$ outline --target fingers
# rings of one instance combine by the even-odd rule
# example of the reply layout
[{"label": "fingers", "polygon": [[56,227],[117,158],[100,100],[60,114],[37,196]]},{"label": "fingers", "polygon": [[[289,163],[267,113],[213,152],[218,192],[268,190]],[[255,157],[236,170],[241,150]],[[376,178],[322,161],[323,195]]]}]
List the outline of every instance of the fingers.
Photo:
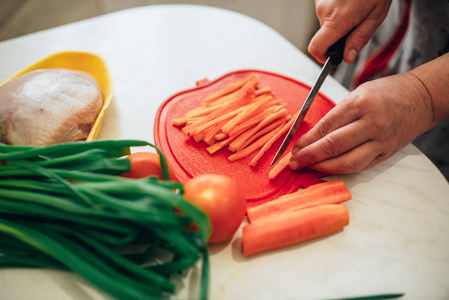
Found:
[{"label": "fingers", "polygon": [[[322,161],[326,161],[334,157],[338,158],[350,153],[352,149],[359,147],[369,141],[369,136],[364,122],[359,120],[349,125],[340,128],[299,150],[293,150],[291,160],[289,164],[290,169],[295,170],[310,166],[321,166],[321,164],[316,164]],[[352,166],[345,166],[344,170],[352,170]],[[358,163],[353,167],[360,167]],[[343,170],[339,170],[340,173]],[[364,167],[365,165],[360,166]]]},{"label": "fingers", "polygon": [[382,156],[380,156],[380,152],[379,146],[376,142],[372,141],[368,141],[346,153],[342,155],[322,161],[318,163],[311,166],[311,168],[319,172],[330,174],[346,174],[358,172],[369,168],[379,163],[385,159],[377,159]]},{"label": "fingers", "polygon": [[333,131],[353,122],[360,118],[360,112],[357,106],[351,103],[353,97],[348,97],[340,103],[334,108],[322,119],[308,132],[298,139],[293,148],[292,153],[309,145],[313,143],[326,136]]},{"label": "fingers", "polygon": [[327,57],[326,53],[329,47],[352,30],[353,30],[347,39],[344,54],[344,60],[349,64],[353,63],[362,49],[368,42],[387,15],[391,1],[389,0],[380,0],[376,1],[319,1],[317,4],[317,14],[321,27],[309,43],[308,52],[323,64]]}]

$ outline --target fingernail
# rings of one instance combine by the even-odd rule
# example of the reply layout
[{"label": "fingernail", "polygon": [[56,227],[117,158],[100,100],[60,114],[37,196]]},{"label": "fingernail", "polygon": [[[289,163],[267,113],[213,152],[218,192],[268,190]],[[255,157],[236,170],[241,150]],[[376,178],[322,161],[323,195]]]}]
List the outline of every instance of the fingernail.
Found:
[{"label": "fingernail", "polygon": [[348,57],[349,63],[353,63],[357,57],[358,53],[358,51],[356,49],[352,48],[348,51]]},{"label": "fingernail", "polygon": [[299,165],[297,161],[295,160],[290,160],[288,164],[288,167],[293,170],[297,170],[299,167]]}]

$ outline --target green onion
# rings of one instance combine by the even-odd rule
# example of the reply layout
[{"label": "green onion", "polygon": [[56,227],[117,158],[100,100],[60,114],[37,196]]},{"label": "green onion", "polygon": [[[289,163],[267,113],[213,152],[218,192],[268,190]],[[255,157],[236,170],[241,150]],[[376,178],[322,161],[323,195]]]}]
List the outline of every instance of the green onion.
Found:
[{"label": "green onion", "polygon": [[[175,284],[170,280],[171,276],[189,268],[202,259],[202,277],[199,298],[206,299],[208,290],[208,255],[206,244],[211,228],[207,215],[183,198],[183,185],[171,181],[164,154],[153,145],[145,141],[125,140],[121,141],[102,141],[80,142],[38,147],[0,145],[0,268],[49,268],[73,271],[110,295],[119,299],[161,299],[175,292]],[[160,156],[164,180],[158,180],[154,177],[136,180],[116,176],[130,170],[130,162],[123,156],[130,153],[130,147],[150,146],[156,148]],[[195,232],[186,230],[194,221],[200,230]],[[157,257],[161,251],[168,253],[169,259],[162,260]],[[133,253],[122,254],[122,247],[136,249]],[[186,213],[181,215],[175,213],[175,208]],[[144,245],[144,250],[137,251],[138,247]]]}]

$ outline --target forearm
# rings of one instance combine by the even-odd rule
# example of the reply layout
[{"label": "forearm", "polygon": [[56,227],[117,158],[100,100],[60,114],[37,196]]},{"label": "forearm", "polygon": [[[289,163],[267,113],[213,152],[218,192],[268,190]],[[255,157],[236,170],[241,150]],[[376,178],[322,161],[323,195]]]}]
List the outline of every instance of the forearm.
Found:
[{"label": "forearm", "polygon": [[417,87],[424,96],[423,99],[424,103],[430,114],[428,130],[449,118],[449,53],[446,54],[436,59],[418,67],[404,74],[405,76],[410,76],[411,80],[416,80],[418,86]]}]

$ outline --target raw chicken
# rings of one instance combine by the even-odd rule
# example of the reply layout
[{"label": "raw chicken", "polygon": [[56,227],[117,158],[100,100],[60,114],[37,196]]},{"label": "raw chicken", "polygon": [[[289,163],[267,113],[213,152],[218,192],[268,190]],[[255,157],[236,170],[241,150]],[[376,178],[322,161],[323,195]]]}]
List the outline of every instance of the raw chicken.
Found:
[{"label": "raw chicken", "polygon": [[83,72],[64,69],[43,69],[27,73],[8,82],[0,87],[0,142],[13,145],[30,145],[39,146],[85,140],[90,132],[103,103],[101,90],[93,77]]}]

